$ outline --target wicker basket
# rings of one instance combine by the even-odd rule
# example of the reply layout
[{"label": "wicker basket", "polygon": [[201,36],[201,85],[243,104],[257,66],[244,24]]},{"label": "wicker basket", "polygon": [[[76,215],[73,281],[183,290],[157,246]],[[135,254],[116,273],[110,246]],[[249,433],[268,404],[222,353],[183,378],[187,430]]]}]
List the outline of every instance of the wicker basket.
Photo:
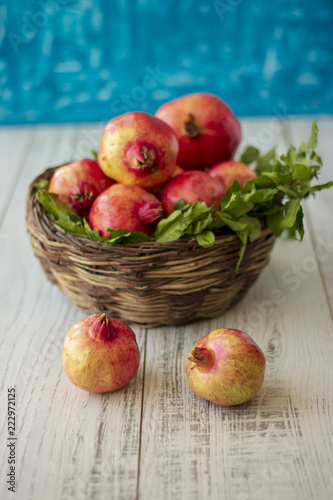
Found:
[{"label": "wicker basket", "polygon": [[175,325],[215,317],[220,314],[241,298],[255,281],[262,270],[267,264],[275,238],[269,229],[264,229],[261,238],[248,245],[238,273],[235,272],[240,242],[235,233],[227,232],[216,236],[215,246],[205,249],[198,245],[195,239],[187,239],[164,243],[151,242],[136,244],[111,245],[107,243],[99,243],[78,237],[65,231],[54,223],[51,217],[36,200],[34,183],[42,179],[50,179],[55,168],[47,170],[32,182],[30,186],[27,201],[27,224],[33,251],[38,258],[49,280],[60,288],[78,308],[88,313],[105,312],[111,316],[129,323],[147,327],[162,325]]}]

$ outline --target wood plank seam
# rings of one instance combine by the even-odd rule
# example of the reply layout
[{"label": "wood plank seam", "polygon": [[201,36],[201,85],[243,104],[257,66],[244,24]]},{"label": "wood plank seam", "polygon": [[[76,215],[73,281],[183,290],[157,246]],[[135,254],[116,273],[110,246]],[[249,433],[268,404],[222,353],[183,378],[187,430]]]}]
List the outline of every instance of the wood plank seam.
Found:
[{"label": "wood plank seam", "polygon": [[143,424],[144,402],[145,388],[146,366],[146,360],[147,344],[148,330],[146,327],[145,331],[144,352],[142,379],[141,407],[140,417],[139,434],[138,457],[137,476],[136,495],[135,500],[139,500],[140,475],[141,456],[142,450],[142,430]]}]

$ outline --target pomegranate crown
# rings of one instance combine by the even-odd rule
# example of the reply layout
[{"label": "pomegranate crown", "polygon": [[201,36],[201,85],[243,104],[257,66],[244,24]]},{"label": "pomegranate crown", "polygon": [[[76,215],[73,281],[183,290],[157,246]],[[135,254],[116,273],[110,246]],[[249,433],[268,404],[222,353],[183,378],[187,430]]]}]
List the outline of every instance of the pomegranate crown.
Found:
[{"label": "pomegranate crown", "polygon": [[197,346],[193,348],[188,357],[188,360],[194,362],[195,364],[190,368],[193,369],[197,366],[208,369],[213,365],[214,361],[214,353],[210,350],[203,347],[199,347]]},{"label": "pomegranate crown", "polygon": [[104,341],[106,342],[111,340],[115,337],[116,331],[115,327],[112,323],[112,319],[104,313],[103,313],[93,321],[91,325],[89,330],[89,334],[96,340]]}]

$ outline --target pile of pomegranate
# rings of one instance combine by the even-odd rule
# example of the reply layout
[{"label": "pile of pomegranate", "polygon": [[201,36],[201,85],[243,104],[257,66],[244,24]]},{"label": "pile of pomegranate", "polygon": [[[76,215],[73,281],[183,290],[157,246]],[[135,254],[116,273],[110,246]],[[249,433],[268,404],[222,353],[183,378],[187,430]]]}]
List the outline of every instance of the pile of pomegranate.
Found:
[{"label": "pile of pomegranate", "polygon": [[79,215],[87,219],[92,229],[97,230],[101,236],[108,236],[108,228],[142,232],[149,236],[153,234],[159,220],[170,215],[178,201],[182,199],[187,203],[205,202],[208,207],[213,206],[219,211],[222,198],[230,185],[236,180],[243,186],[246,179],[253,179],[257,174],[245,164],[232,160],[241,138],[241,128],[239,122],[230,107],[217,96],[206,93],[195,93],[167,102],[159,108],[154,116],[144,112],[131,112],[115,117],[108,122],[102,134],[97,160],[81,159],[58,168],[53,175],[48,189],[50,193],[58,194],[59,198]]}]

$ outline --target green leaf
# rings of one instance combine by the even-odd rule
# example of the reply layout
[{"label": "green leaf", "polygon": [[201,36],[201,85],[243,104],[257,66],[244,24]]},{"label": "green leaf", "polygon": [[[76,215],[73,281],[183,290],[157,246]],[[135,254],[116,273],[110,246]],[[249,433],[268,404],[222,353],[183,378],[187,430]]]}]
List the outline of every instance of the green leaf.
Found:
[{"label": "green leaf", "polygon": [[222,209],[223,212],[228,212],[233,218],[237,218],[248,212],[253,209],[254,206],[253,203],[248,201],[243,198],[240,192],[235,192],[231,194],[231,195],[227,204],[224,205]]},{"label": "green leaf", "polygon": [[108,231],[111,237],[106,242],[113,245],[116,244],[120,244],[125,243],[129,244],[146,242],[151,241],[151,238],[143,232],[139,232],[133,231],[129,232],[123,229],[114,230],[108,227]]},{"label": "green leaf", "polygon": [[197,235],[204,231],[209,223],[212,221],[212,216],[210,212],[207,212],[204,217],[200,217],[200,219],[195,221],[188,226],[186,230],[186,235]]},{"label": "green leaf", "polygon": [[215,209],[212,207],[207,207],[206,203],[201,201],[195,203],[186,205],[185,206],[182,211],[185,217],[189,218],[190,219],[189,223],[193,222],[198,219],[203,218],[207,215],[205,214],[211,214]]},{"label": "green leaf", "polygon": [[309,187],[304,190],[304,194],[307,193],[312,193],[320,191],[324,189],[328,189],[332,187],[333,187],[333,181],[326,182],[328,183],[313,186]]},{"label": "green leaf", "polygon": [[55,223],[67,231],[72,233],[78,236],[94,240],[95,241],[105,241],[96,230],[93,231],[85,219],[82,220],[80,216],[77,214],[64,203],[60,201],[58,195],[53,193],[48,193],[44,191],[40,191],[35,194],[37,199],[51,216]]},{"label": "green leaf", "polygon": [[137,243],[150,241],[150,238],[145,233],[132,231],[132,233],[124,229],[117,229],[107,228],[110,237],[103,241],[105,241],[110,244],[129,243]]},{"label": "green leaf", "polygon": [[82,224],[82,219],[71,209],[64,203],[60,201],[58,195],[53,193],[48,193],[44,191],[39,191],[35,194],[37,199],[51,216],[55,223],[61,227],[65,230],[79,236],[86,238],[90,238],[90,236],[85,229]]},{"label": "green leaf", "polygon": [[273,199],[276,194],[278,191],[278,189],[272,188],[264,188],[244,196],[245,200],[254,203],[265,203]]},{"label": "green leaf", "polygon": [[234,183],[228,189],[224,195],[221,201],[221,209],[224,209],[231,201],[235,199],[235,194],[240,192],[240,186],[238,182],[239,181],[234,181]]},{"label": "green leaf", "polygon": [[240,231],[246,228],[247,224],[246,222],[242,222],[235,219],[229,214],[221,211],[214,218],[207,226],[207,229],[217,229],[226,226],[236,232],[236,231]]},{"label": "green leaf", "polygon": [[302,241],[304,234],[303,218],[304,216],[303,211],[301,206],[300,209],[297,214],[295,222],[293,226],[287,229],[288,235],[288,236],[292,238],[297,239],[297,232],[299,236],[299,241]]},{"label": "green leaf", "polygon": [[244,231],[238,231],[237,234],[241,242],[241,246],[239,251],[238,254],[239,258],[237,263],[236,266],[236,274],[237,272],[238,274],[240,265],[243,259],[247,244],[248,239],[248,235],[246,230],[242,230]]},{"label": "green leaf", "polygon": [[284,164],[279,161],[276,161],[273,168],[272,172],[274,173],[278,173],[279,174],[283,173],[285,168]]},{"label": "green leaf", "polygon": [[285,174],[274,172],[264,172],[261,176],[266,177],[273,181],[274,183],[277,187],[281,185],[288,185],[292,184],[294,179],[293,178],[291,173],[285,173]]},{"label": "green leaf", "polygon": [[95,161],[97,162],[98,158],[98,154],[96,150],[91,150],[91,153]]},{"label": "green leaf", "polygon": [[246,230],[249,238],[250,242],[252,242],[259,238],[261,235],[262,231],[260,222],[257,218],[248,216],[249,215],[244,215],[240,220],[248,225],[245,230]]},{"label": "green leaf", "polygon": [[188,224],[181,210],[176,210],[170,214],[167,218],[160,220],[158,224],[155,232],[153,236],[155,241],[160,242],[167,242],[179,239],[183,234],[184,230],[187,228]]},{"label": "green leaf", "polygon": [[261,156],[259,156],[257,160],[256,165],[255,171],[258,175],[266,171],[270,172],[273,168],[274,164],[274,160],[276,159],[276,148],[275,146],[269,150],[265,155]]},{"label": "green leaf", "polygon": [[306,155],[306,146],[304,141],[302,141],[298,151],[298,155],[302,157],[305,157]]},{"label": "green leaf", "polygon": [[120,236],[124,236],[124,235],[128,234],[128,231],[124,229],[120,228],[121,229],[114,229],[108,226],[107,231],[109,234],[109,240],[120,237]]},{"label": "green leaf", "polygon": [[[94,233],[91,227],[86,219],[84,218],[82,222],[83,224],[83,226],[88,236],[92,239],[94,239]],[[101,238],[99,234],[100,233],[97,233],[99,236]]]},{"label": "green leaf", "polygon": [[238,218],[249,212],[254,208],[254,204],[252,202],[248,202],[244,200],[242,200],[242,202],[236,207],[228,212],[232,217],[237,218]]},{"label": "green leaf", "polygon": [[206,227],[212,220],[213,215],[215,212],[215,207],[209,207],[203,202],[197,202],[191,206],[190,210],[185,208],[183,211],[184,215],[189,219],[189,223],[184,233],[184,236],[191,236],[196,235],[204,231]]},{"label": "green leaf", "polygon": [[63,218],[57,219],[52,216],[54,219],[55,223],[67,231],[68,231],[78,236],[89,238],[87,234],[85,229],[80,225],[72,221],[68,218],[69,219],[65,219]]},{"label": "green leaf", "polygon": [[32,185],[38,189],[45,190],[47,190],[49,185],[50,181],[46,179],[41,179],[40,181],[33,183],[34,184]]},{"label": "green leaf", "polygon": [[281,155],[280,158],[280,160],[286,164],[290,168],[292,167],[292,163],[290,159],[287,155]]},{"label": "green leaf", "polygon": [[101,236],[99,233],[96,229],[93,230],[86,219],[84,218],[82,219],[83,226],[89,238],[93,240],[94,241],[100,242],[104,242],[108,241],[109,238],[106,236]]},{"label": "green leaf", "polygon": [[294,166],[294,171],[292,174],[292,176],[294,180],[307,180],[311,178],[311,172],[308,167],[302,164],[298,163],[297,162]]},{"label": "green leaf", "polygon": [[244,256],[245,251],[248,241],[253,242],[261,236],[262,232],[260,222],[259,220],[253,217],[249,217],[248,215],[243,215],[242,219],[246,224],[245,229],[235,232],[241,241],[241,246],[238,254],[239,258],[236,267],[236,273],[238,273],[240,265]]},{"label": "green leaf", "polygon": [[309,168],[308,169],[312,170],[313,168],[313,162],[309,159],[307,158],[297,157],[296,161],[293,164],[294,167],[296,164],[300,164],[305,166]]},{"label": "green leaf", "polygon": [[240,192],[231,192],[228,201],[222,206],[223,211],[228,212],[226,211],[232,210],[238,207],[239,203],[243,202],[242,201],[241,195]]},{"label": "green leaf", "polygon": [[193,204],[187,204],[180,210],[176,210],[165,219],[161,219],[158,224],[155,232],[153,236],[155,241],[164,242],[172,241],[180,238],[186,235],[195,235],[206,228],[206,227],[212,219],[212,216],[215,211],[214,207],[207,207],[206,203],[202,202],[197,202]]},{"label": "green leaf", "polygon": [[304,236],[304,228],[303,221],[304,215],[302,207],[300,205],[300,209],[298,213],[297,214],[295,226],[296,229],[299,234],[300,238],[300,241],[302,241]]},{"label": "green leaf", "polygon": [[186,204],[185,200],[183,199],[181,199],[177,201],[174,207],[173,211],[177,210],[181,210]]},{"label": "green leaf", "polygon": [[313,150],[310,156],[311,161],[316,162],[321,166],[323,165],[321,156],[320,156],[314,151]]},{"label": "green leaf", "polygon": [[298,198],[296,199],[292,199],[287,202],[284,207],[285,211],[285,216],[283,221],[282,222],[282,226],[285,228],[292,228],[294,225],[296,221],[297,215],[299,211],[301,208],[300,204],[300,200]]},{"label": "green leaf", "polygon": [[213,246],[215,242],[215,236],[213,232],[211,231],[205,231],[195,237],[199,245],[205,248],[207,248]]},{"label": "green leaf", "polygon": [[269,215],[268,215],[266,219],[269,229],[278,237],[282,234],[285,228],[282,226],[282,222],[284,219],[284,214],[282,210],[279,210],[274,213]]},{"label": "green leaf", "polygon": [[[291,166],[295,163],[296,163],[299,158],[299,154],[294,146],[290,146],[289,150],[287,152],[287,156],[286,154],[287,160],[284,161],[290,166]],[[283,155],[279,158],[284,159],[285,157],[285,155]]]},{"label": "green leaf", "polygon": [[256,148],[252,146],[248,146],[242,153],[239,161],[249,165],[250,164],[257,159],[257,158],[259,154],[259,150]]},{"label": "green leaf", "polygon": [[241,189],[241,193],[244,200],[247,200],[249,195],[254,193],[256,190],[257,189],[253,179],[246,179]]},{"label": "green leaf", "polygon": [[37,191],[36,196],[37,200],[41,203],[47,212],[53,216],[58,219],[68,219],[68,214],[72,214],[77,215],[69,206],[64,203],[59,199],[59,195],[52,193],[48,193],[44,191]]},{"label": "green leaf", "polygon": [[312,128],[311,135],[307,143],[306,148],[307,153],[310,154],[312,150],[313,152],[317,146],[318,142],[318,132],[317,121],[314,121],[312,125]]},{"label": "green leaf", "polygon": [[294,198],[298,196],[296,192],[288,187],[281,185],[279,185],[277,186],[279,190],[287,194],[289,197]]},{"label": "green leaf", "polygon": [[81,224],[82,223],[82,219],[81,218],[78,214],[74,213],[75,214],[69,214],[69,219],[73,222],[77,224]]},{"label": "green leaf", "polygon": [[265,175],[265,173],[263,173],[256,178],[251,181],[256,187],[256,188],[263,189],[271,188],[275,188],[276,186],[275,182],[270,178]]}]

